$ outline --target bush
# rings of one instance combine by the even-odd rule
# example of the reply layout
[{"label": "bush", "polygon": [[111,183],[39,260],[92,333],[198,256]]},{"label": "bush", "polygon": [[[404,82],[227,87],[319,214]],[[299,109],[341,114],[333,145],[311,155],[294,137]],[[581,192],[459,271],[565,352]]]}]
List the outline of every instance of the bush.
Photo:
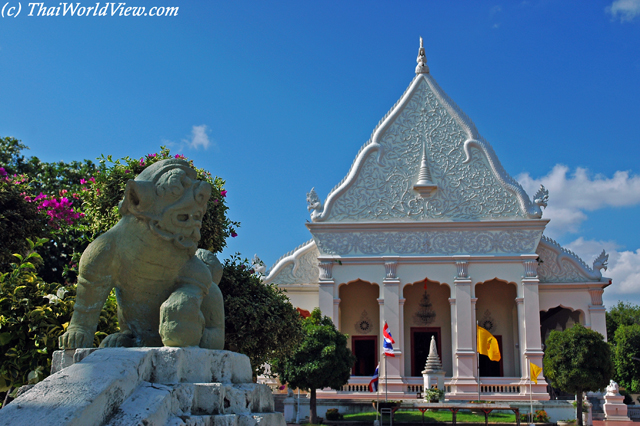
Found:
[{"label": "bush", "polygon": [[[4,354],[0,362],[0,392],[7,392],[13,387],[36,383],[50,374],[52,352],[58,348],[58,338],[66,329],[70,321],[75,299],[75,285],[67,286],[56,283],[47,283],[36,272],[36,266],[42,262],[42,258],[35,250],[42,249],[45,239],[34,242],[27,240],[29,251],[26,256],[16,255],[17,262],[11,264],[8,272],[0,274],[0,353]],[[98,345],[103,337],[117,330],[115,299],[112,294],[101,314],[99,327],[94,344]]]},{"label": "bush", "polygon": [[329,420],[341,420],[343,419],[343,415],[339,413],[338,409],[336,408],[332,408],[327,410],[326,415],[326,419]]},{"label": "bush", "polygon": [[302,318],[290,302],[284,291],[273,284],[263,285],[260,277],[256,275],[246,259],[242,259],[236,254],[224,261],[223,274],[219,286],[224,298],[225,312],[225,349],[245,354],[249,357],[255,376],[264,373],[264,364],[274,359],[282,361],[293,353],[303,337],[302,326]]},{"label": "bush", "polygon": [[[534,413],[533,418],[533,422],[538,423],[547,423],[551,420],[545,410],[536,410]],[[521,422],[529,422],[530,420],[530,413],[525,413],[520,415]]]},{"label": "bush", "polygon": [[100,156],[99,161],[99,168],[94,176],[87,176],[81,182],[85,185],[81,193],[84,211],[92,239],[105,232],[117,223],[120,218],[118,207],[120,202],[123,198],[127,181],[133,179],[147,167],[161,160],[172,158],[181,158],[187,160],[197,173],[197,179],[209,182],[213,188],[208,204],[206,213],[202,220],[201,237],[198,247],[206,249],[214,253],[220,252],[226,245],[226,237],[235,237],[239,223],[231,221],[227,216],[228,207],[225,200],[227,192],[224,188],[225,181],[218,177],[213,177],[208,171],[195,167],[192,161],[179,154],[172,156],[169,149],[162,147],[160,153],[147,154],[139,159],[127,157],[113,161],[112,156]]},{"label": "bush", "polygon": [[28,188],[22,183],[17,183],[19,179],[13,179],[7,176],[2,176],[3,168],[0,168],[0,235],[2,235],[2,243],[0,247],[0,271],[5,271],[9,269],[9,265],[15,260],[13,254],[17,253],[24,256],[29,247],[25,239],[29,238],[33,240],[44,236],[47,222],[39,212],[36,205],[26,200],[23,192]]}]

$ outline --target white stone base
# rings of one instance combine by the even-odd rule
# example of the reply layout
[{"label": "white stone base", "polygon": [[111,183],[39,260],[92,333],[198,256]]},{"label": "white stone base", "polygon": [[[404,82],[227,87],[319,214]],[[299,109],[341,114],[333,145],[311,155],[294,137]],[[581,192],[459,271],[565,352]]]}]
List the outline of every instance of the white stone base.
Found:
[{"label": "white stone base", "polygon": [[257,426],[285,426],[284,416],[275,412],[272,394],[268,386],[253,383],[249,359],[243,355],[227,351],[215,351],[195,347],[185,348],[165,348],[80,349],[76,351],[57,351],[53,361],[53,368],[56,372],[16,399],[0,411],[0,426],[109,425],[138,425]]},{"label": "white stone base", "polygon": [[607,393],[605,396],[605,403],[603,406],[603,410],[605,414],[605,420],[610,421],[631,421],[628,415],[627,410],[627,405],[623,403],[624,397],[621,395],[611,395]]}]

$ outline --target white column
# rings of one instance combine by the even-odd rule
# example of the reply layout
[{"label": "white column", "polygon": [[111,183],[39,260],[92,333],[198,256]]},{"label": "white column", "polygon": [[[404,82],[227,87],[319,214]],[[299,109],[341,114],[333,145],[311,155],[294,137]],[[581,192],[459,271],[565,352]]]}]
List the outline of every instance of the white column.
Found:
[{"label": "white column", "polygon": [[339,329],[338,330],[342,331],[341,327],[340,316],[340,312],[339,307],[341,299],[337,298],[333,298],[333,314],[334,324],[338,324],[335,326]]},{"label": "white column", "polygon": [[[471,312],[472,334],[472,339],[474,351],[475,353],[477,350],[477,304],[478,298],[473,297],[475,298],[471,298]],[[474,375],[479,381],[480,375],[478,365],[478,356],[474,354]]]},{"label": "white column", "polygon": [[606,310],[602,301],[603,288],[590,288],[589,291],[592,303],[589,306],[590,327],[591,329],[600,333],[605,337],[606,342],[608,338],[606,330]]},{"label": "white column", "polygon": [[[540,321],[539,298],[538,290],[539,282],[537,274],[537,267],[538,265],[536,260],[524,260],[523,265],[525,274],[523,276],[521,282],[521,293],[523,298],[524,328],[524,339],[523,355],[523,365],[522,372],[525,377],[529,378],[529,362],[541,367],[544,354],[542,348],[540,329]],[[538,384],[533,386],[533,399],[540,400],[548,400],[549,396],[546,390],[547,383],[542,376],[538,380]],[[526,387],[526,393],[529,393],[529,387]]]},{"label": "white column", "polygon": [[339,330],[339,325],[338,316],[335,311],[334,301],[335,283],[332,277],[333,261],[321,261],[319,264],[319,307],[323,315],[331,317],[335,325]]},{"label": "white column", "polygon": [[383,283],[384,287],[384,318],[382,324],[386,321],[396,344],[393,345],[394,349],[395,357],[390,357],[387,361],[387,366],[390,377],[400,377],[400,358],[402,354],[398,344],[400,335],[399,312],[399,300],[398,293],[400,283],[398,279],[393,281],[385,279]]},{"label": "white column", "polygon": [[[523,348],[525,347],[524,338],[525,333],[524,330],[524,299],[521,297],[517,297],[515,300],[516,304],[517,316],[517,326],[518,330],[517,347],[517,358],[519,361],[518,366],[520,370],[520,375],[523,379],[527,377],[527,369],[521,367],[525,366],[524,361]],[[516,370],[516,376],[518,373]]]},{"label": "white column", "polygon": [[[398,347],[402,353],[409,353],[410,348],[404,348],[404,337],[405,333],[404,318],[404,305],[406,301],[405,297],[404,298],[399,299],[399,328],[400,330],[398,338],[396,340],[398,343]],[[405,376],[405,362],[401,362],[399,368],[401,378]]]},{"label": "white column", "polygon": [[476,355],[474,342],[473,338],[475,334],[475,325],[473,324],[471,294],[472,296],[471,279],[468,275],[468,262],[454,255],[457,273],[454,280],[455,298],[455,303],[451,305],[454,313],[451,318],[456,318],[455,329],[455,352],[453,368],[452,391],[450,396],[456,399],[471,399],[473,394],[477,395],[477,382],[474,368]]},{"label": "white column", "polygon": [[[451,337],[452,347],[451,349],[452,365],[455,365],[455,355],[457,347],[457,327],[456,304],[456,298],[449,298],[448,300],[450,304],[451,316]],[[441,348],[441,352],[443,351]],[[455,372],[453,375],[455,376]]]}]

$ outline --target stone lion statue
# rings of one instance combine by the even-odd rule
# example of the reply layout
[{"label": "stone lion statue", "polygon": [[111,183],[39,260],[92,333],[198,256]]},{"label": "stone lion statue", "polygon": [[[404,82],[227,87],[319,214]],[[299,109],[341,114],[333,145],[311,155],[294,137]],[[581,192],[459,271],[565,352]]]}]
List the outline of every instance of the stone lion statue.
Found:
[{"label": "stone lion statue", "polygon": [[101,347],[119,347],[198,346],[211,349],[224,349],[224,303],[218,284],[222,276],[222,266],[214,254],[206,250],[197,249],[202,221],[211,192],[210,183],[196,180],[196,173],[185,160],[169,159],[154,163],[127,184],[124,198],[119,207],[122,218],[115,226],[92,242],[83,253],[80,261],[76,301],[73,316],[67,331],[59,338],[60,347],[64,349],[91,347],[102,307],[111,290],[116,289],[120,332],[108,336],[102,341]]}]

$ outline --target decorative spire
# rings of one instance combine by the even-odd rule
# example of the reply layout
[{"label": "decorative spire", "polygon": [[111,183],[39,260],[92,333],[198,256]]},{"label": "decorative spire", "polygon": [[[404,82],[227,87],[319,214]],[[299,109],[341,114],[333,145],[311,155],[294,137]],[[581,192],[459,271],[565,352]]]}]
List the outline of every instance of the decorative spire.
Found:
[{"label": "decorative spire", "polygon": [[423,143],[423,153],[420,167],[419,171],[418,180],[413,187],[423,197],[428,197],[433,192],[437,189],[437,185],[433,183],[428,163],[426,149],[426,143]]},{"label": "decorative spire", "polygon": [[442,365],[438,354],[435,340],[435,336],[432,335],[430,346],[430,351],[426,362],[424,371],[421,373],[434,373],[442,371]]},{"label": "decorative spire", "polygon": [[429,68],[426,64],[427,60],[426,61],[425,50],[423,46],[423,39],[424,38],[420,37],[420,44],[419,53],[417,59],[417,65],[415,70],[416,74],[427,73],[429,73]]}]

